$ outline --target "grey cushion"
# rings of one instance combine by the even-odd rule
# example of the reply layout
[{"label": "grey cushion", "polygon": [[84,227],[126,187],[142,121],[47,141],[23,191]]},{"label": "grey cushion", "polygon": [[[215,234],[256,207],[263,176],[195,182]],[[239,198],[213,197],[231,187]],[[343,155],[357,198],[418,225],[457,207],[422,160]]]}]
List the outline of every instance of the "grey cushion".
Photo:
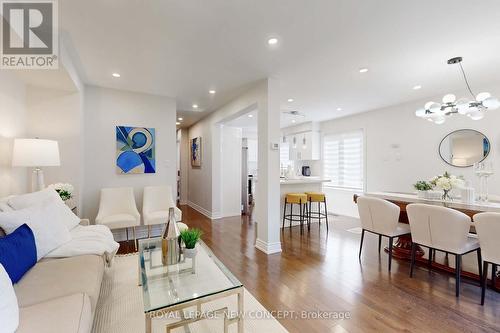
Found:
[{"label": "grey cushion", "polygon": [[25,275],[14,287],[18,300],[19,306],[24,307],[47,301],[53,299],[78,293],[86,293],[90,298],[92,314],[94,313],[99,294],[104,271],[104,262],[102,257],[95,255],[84,255],[75,257],[43,261],[38,263],[29,271]]},{"label": "grey cushion", "polygon": [[57,332],[72,333],[88,333],[91,331],[92,321],[91,307],[89,297],[83,293],[75,294],[20,308],[20,321],[17,333],[53,333]]}]

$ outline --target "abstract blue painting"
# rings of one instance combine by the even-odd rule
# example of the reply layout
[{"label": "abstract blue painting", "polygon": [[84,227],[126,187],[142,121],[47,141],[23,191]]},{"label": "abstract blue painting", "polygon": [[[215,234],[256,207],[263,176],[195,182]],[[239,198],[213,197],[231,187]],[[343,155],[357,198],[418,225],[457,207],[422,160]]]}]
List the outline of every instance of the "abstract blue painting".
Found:
[{"label": "abstract blue painting", "polygon": [[196,137],[191,140],[191,163],[192,167],[199,168],[201,167],[201,137]]},{"label": "abstract blue painting", "polygon": [[134,127],[122,126],[116,126],[116,159],[117,173],[122,174],[132,174],[155,173],[155,129],[153,128]]}]

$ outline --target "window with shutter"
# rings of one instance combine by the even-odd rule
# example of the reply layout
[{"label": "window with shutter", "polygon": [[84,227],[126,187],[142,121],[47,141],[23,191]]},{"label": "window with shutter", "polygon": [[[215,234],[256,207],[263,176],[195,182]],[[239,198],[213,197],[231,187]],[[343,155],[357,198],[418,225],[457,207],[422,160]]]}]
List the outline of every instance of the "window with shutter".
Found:
[{"label": "window with shutter", "polygon": [[364,137],[362,129],[356,131],[337,134],[329,134],[324,136],[323,145],[323,173],[325,178],[331,179],[331,183],[326,183],[325,186],[349,189],[363,190],[364,186]]}]

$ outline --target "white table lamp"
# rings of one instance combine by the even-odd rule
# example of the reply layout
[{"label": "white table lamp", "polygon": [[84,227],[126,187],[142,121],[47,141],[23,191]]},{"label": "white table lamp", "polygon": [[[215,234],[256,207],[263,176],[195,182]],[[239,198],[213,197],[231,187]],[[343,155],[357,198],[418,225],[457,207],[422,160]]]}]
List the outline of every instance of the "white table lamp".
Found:
[{"label": "white table lamp", "polygon": [[38,191],[45,188],[43,173],[40,167],[51,166],[60,166],[60,160],[58,142],[53,140],[35,139],[15,139],[14,143],[12,164],[13,168],[17,166],[22,167],[34,167],[32,179],[32,191]]}]

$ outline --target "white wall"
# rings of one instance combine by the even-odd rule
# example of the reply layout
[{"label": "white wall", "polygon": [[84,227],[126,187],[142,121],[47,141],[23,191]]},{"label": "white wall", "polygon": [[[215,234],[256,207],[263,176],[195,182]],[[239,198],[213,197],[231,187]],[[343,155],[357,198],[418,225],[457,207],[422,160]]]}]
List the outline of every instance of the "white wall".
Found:
[{"label": "white wall", "polygon": [[[490,186],[490,194],[500,194],[500,133],[499,129],[500,119],[500,110],[489,111],[484,119],[479,121],[473,121],[466,117],[458,115],[448,118],[445,124],[437,125],[416,117],[415,110],[422,107],[429,100],[439,101],[442,96],[432,98],[381,109],[321,123],[322,135],[333,133],[339,133],[362,128],[365,134],[365,169],[366,177],[365,186],[367,191],[382,191],[413,192],[412,184],[419,180],[427,180],[436,175],[448,171],[457,175],[462,175],[474,185],[478,184],[471,168],[458,168],[449,166],[439,156],[439,144],[445,135],[457,129],[469,128],[477,130],[485,134],[490,140],[492,149],[487,161],[493,161],[496,174],[491,177]],[[352,200],[353,192],[351,191],[325,189],[328,195],[329,210],[335,213],[346,215],[357,216],[357,210]],[[490,92],[495,96],[500,96],[500,87],[483,87],[482,89]],[[467,96],[466,92],[459,92],[456,96]]]},{"label": "white wall", "polygon": [[202,149],[201,154],[202,164],[201,168],[194,168],[189,165],[188,204],[206,215],[213,218],[217,218],[221,216],[221,190],[220,185],[221,181],[220,150],[220,122],[225,121],[256,108],[259,101],[265,100],[267,92],[267,87],[261,82],[248,91],[195,124],[189,128],[189,140],[195,137],[202,137]]},{"label": "white wall", "polygon": [[180,179],[181,184],[180,195],[180,205],[186,205],[188,201],[188,182],[189,180],[188,175],[190,164],[190,151],[188,133],[188,129],[180,129],[180,162],[179,160],[180,168]]},{"label": "white wall", "polygon": [[81,207],[81,193],[83,173],[82,160],[83,162],[83,154],[82,150],[83,144],[82,125],[83,119],[82,100],[83,94],[79,92],[50,89],[32,86],[28,86],[27,93],[27,131],[30,137],[39,137],[45,139],[57,140],[59,145],[61,165],[57,167],[44,167],[44,173],[45,183],[47,185],[59,182],[70,183],[75,187],[75,196],[78,203],[78,207]]},{"label": "white wall", "polygon": [[[97,214],[100,188],[111,187],[129,186],[134,187],[138,209],[142,211],[142,199],[143,187],[149,185],[168,185],[172,186],[174,198],[176,191],[176,107],[175,101],[170,98],[95,87],[85,87],[84,112],[84,163],[83,215],[93,220]],[[115,126],[130,126],[151,127],[156,129],[156,174],[139,174],[123,175],[117,174],[115,161],[116,151],[116,143]]]},{"label": "white wall", "polygon": [[0,198],[12,194],[17,194],[26,192],[29,184],[27,177],[28,173],[26,168],[11,168],[12,148],[13,138],[23,137],[26,133],[26,86],[11,71],[0,71]]},{"label": "white wall", "polygon": [[222,192],[221,203],[221,217],[228,217],[241,215],[241,200],[242,186],[241,182],[242,172],[242,132],[241,128],[222,126],[222,152],[221,156],[222,160],[221,166],[223,174],[221,188]]}]

